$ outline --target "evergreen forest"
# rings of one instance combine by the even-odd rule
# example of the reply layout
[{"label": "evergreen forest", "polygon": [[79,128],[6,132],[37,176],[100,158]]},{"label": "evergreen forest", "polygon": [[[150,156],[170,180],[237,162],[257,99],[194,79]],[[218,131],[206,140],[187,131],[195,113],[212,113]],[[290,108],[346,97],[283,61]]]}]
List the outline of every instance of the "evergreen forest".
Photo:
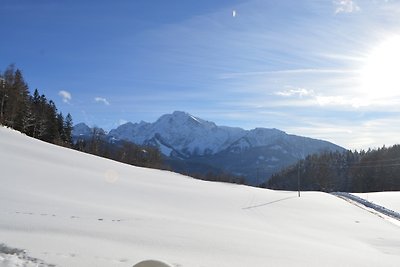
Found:
[{"label": "evergreen forest", "polygon": [[400,191],[400,145],[395,145],[391,147],[386,147],[365,151],[346,151],[342,153],[338,152],[327,152],[311,155],[293,165],[286,168],[274,175],[260,186],[272,189],[288,190],[315,191],[335,192],[333,191],[354,192],[395,191]]}]

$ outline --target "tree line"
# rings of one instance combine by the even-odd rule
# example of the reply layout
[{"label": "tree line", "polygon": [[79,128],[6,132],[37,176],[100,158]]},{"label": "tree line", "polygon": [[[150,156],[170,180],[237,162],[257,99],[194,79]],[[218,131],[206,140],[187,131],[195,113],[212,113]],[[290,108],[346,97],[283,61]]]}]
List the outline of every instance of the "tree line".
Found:
[{"label": "tree line", "polygon": [[[202,173],[194,170],[190,171],[184,168],[171,167],[168,160],[164,158],[157,147],[151,146],[141,146],[125,140],[108,140],[105,132],[101,128],[95,127],[91,131],[91,135],[88,137],[80,137],[75,140],[73,148],[80,151],[110,159],[137,166],[173,171],[196,179],[208,181],[221,182],[240,184],[246,184],[244,177],[235,175],[218,170],[210,170]],[[204,170],[209,169],[209,166],[203,166]]]},{"label": "tree line", "polygon": [[[105,132],[99,128],[93,127],[90,138],[80,138],[73,140],[72,132],[73,130],[73,122],[72,117],[69,113],[64,117],[61,111],[60,113],[52,100],[48,100],[44,94],[40,94],[37,88],[32,95],[30,92],[29,87],[24,78],[21,70],[10,64],[4,72],[0,73],[0,124],[19,131],[29,136],[51,143],[78,150],[87,153],[129,164],[137,166],[171,170],[171,169],[165,162],[158,148],[153,146],[142,146],[126,141],[113,141],[107,140]],[[183,173],[198,179],[214,181],[219,181],[237,183],[244,183],[244,178],[235,176],[225,173],[216,173],[210,172],[203,175],[194,173]]]},{"label": "tree line", "polygon": [[28,85],[25,81],[20,69],[15,69],[14,65],[10,65],[4,72],[0,74],[0,124],[12,128],[32,137],[48,142],[69,147],[72,145],[72,130],[73,126],[72,117],[69,113],[65,118],[62,113],[58,111],[55,104],[52,100],[48,100],[44,94],[40,95],[37,88],[31,96]]},{"label": "tree line", "polygon": [[92,154],[116,160],[125,163],[140,166],[159,168],[162,164],[161,153],[155,147],[143,147],[127,142],[122,142],[114,144],[105,141],[103,137],[105,134],[97,129],[93,131],[92,137],[88,140],[79,140],[75,144],[72,139],[73,122],[72,117],[69,113],[64,117],[61,111],[60,113],[52,100],[48,100],[44,94],[40,94],[37,88],[31,96],[28,85],[25,81],[21,69],[16,69],[14,65],[10,65],[4,72],[0,73],[0,124],[14,129],[34,138],[58,145],[71,148]]},{"label": "tree line", "polygon": [[101,129],[95,126],[91,131],[91,135],[88,137],[77,138],[74,143],[73,148],[80,151],[91,154],[110,159],[131,165],[152,168],[161,169],[165,168],[162,156],[158,148],[149,146],[141,146],[128,141],[118,140],[107,140],[106,133]]},{"label": "tree line", "polygon": [[298,161],[297,163],[282,170],[278,173],[274,175],[261,186],[272,189],[291,190],[314,191],[320,191],[331,192],[335,191],[354,192],[395,191],[400,190],[400,145],[395,145],[388,148],[384,147],[366,151],[325,152],[320,154],[309,155],[303,160]]}]

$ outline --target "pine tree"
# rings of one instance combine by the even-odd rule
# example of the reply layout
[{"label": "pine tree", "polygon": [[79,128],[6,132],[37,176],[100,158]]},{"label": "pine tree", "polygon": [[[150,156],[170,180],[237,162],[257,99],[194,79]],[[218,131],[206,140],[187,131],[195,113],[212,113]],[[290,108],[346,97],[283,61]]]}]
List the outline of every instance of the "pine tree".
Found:
[{"label": "pine tree", "polygon": [[34,120],[32,130],[32,135],[34,138],[38,138],[39,134],[38,134],[40,126],[41,114],[40,99],[40,95],[38,89],[35,89],[33,96],[31,99],[31,108],[34,118]]},{"label": "pine tree", "polygon": [[9,99],[10,105],[8,110],[9,114],[7,124],[17,130],[24,132],[25,125],[24,124],[25,117],[28,116],[29,96],[29,92],[28,87],[23,78],[22,73],[18,68],[14,75],[14,81],[12,85],[11,84],[11,89]]},{"label": "pine tree", "polygon": [[46,113],[44,114],[46,118],[46,128],[45,141],[53,143],[61,139],[60,138],[60,137],[58,129],[57,110],[55,104],[51,99],[46,106],[45,109],[46,109]]},{"label": "pine tree", "polygon": [[39,92],[36,88],[32,97],[30,94],[29,89],[20,69],[15,69],[14,65],[10,65],[0,76],[0,124],[5,125],[27,134],[28,135],[52,143],[56,142],[60,144],[69,146],[73,143],[71,139],[72,133],[72,118],[70,114],[64,119],[63,115],[57,111],[54,101],[48,101],[44,95],[39,96]]},{"label": "pine tree", "polygon": [[61,112],[56,115],[57,132],[56,137],[57,138],[53,141],[56,142],[57,144],[64,145],[65,145],[65,141],[64,126],[64,118],[62,113]]},{"label": "pine tree", "polygon": [[48,122],[48,116],[46,115],[47,109],[47,100],[45,96],[46,95],[41,95],[39,98],[37,105],[37,119],[36,123],[37,127],[36,134],[38,135],[34,136],[42,140],[45,140],[46,138],[48,126],[47,120]]},{"label": "pine tree", "polygon": [[64,133],[65,140],[66,144],[68,144],[70,147],[72,144],[72,135],[73,125],[72,116],[68,113],[64,121],[63,129]]},{"label": "pine tree", "polygon": [[13,105],[13,101],[12,100],[16,98],[14,97],[13,99],[12,94],[12,84],[14,84],[14,74],[15,70],[14,69],[14,65],[10,65],[5,71],[3,75],[2,88],[1,100],[0,119],[0,123],[7,126],[11,126],[10,123],[10,116]]},{"label": "pine tree", "polygon": [[22,122],[22,131],[28,135],[33,137],[36,118],[35,114],[33,110],[32,102],[31,97],[30,97],[26,107],[25,113]]},{"label": "pine tree", "polygon": [[1,76],[0,77],[0,124],[4,124],[4,108],[6,103],[6,99],[8,96],[6,90],[6,83],[5,79]]}]

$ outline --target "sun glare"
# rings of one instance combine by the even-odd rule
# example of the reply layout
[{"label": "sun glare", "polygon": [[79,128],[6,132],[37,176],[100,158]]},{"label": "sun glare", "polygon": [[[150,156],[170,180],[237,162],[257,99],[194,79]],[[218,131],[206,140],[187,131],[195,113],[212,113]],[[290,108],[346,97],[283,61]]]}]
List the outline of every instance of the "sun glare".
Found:
[{"label": "sun glare", "polygon": [[366,64],[361,71],[360,81],[362,93],[368,100],[371,103],[394,97],[400,95],[400,36],[396,36],[389,38],[384,41],[371,50],[366,60]]}]

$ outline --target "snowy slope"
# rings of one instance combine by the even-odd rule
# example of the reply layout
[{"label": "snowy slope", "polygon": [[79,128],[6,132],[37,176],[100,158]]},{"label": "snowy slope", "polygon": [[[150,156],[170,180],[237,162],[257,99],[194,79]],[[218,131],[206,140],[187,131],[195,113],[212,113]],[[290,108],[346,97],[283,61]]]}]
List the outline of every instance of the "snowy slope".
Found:
[{"label": "snowy slope", "polygon": [[353,195],[355,195],[367,200],[368,201],[373,203],[384,207],[397,212],[400,213],[400,192],[395,191],[397,192],[383,192],[363,193],[353,193]]},{"label": "snowy slope", "polygon": [[295,192],[279,192],[229,184],[213,183],[196,180],[170,172],[133,167],[44,143],[5,128],[0,128],[0,242],[12,247],[25,249],[29,256],[60,266],[130,266],[144,259],[155,258],[168,262],[173,266],[189,267],[298,266],[397,266],[400,261],[400,228],[378,217],[332,195],[314,192],[304,193],[300,199]]}]

